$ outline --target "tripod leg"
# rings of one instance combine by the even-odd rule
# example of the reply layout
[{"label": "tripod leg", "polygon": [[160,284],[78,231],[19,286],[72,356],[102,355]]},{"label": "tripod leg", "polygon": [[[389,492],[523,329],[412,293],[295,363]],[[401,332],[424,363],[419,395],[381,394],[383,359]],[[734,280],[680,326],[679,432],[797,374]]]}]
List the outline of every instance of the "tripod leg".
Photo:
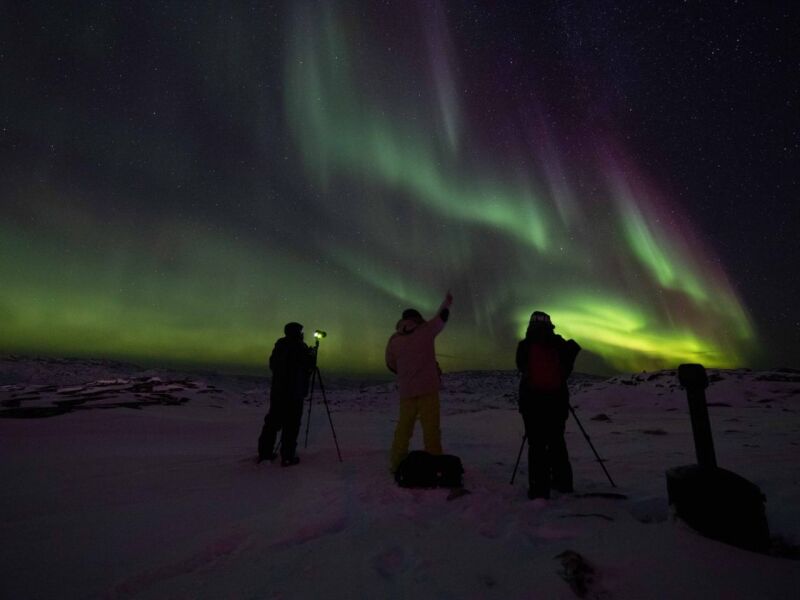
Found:
[{"label": "tripod leg", "polygon": [[605,466],[603,461],[600,457],[592,443],[588,435],[582,425],[574,409],[570,403],[569,407],[572,414],[582,433],[594,454],[609,481],[613,487],[617,487],[614,482]]},{"label": "tripod leg", "polygon": [[518,455],[512,475],[510,483],[512,485],[514,484],[515,478],[520,461],[527,438],[526,433],[523,437],[522,441]]},{"label": "tripod leg", "polygon": [[327,400],[325,391],[322,379],[321,374],[318,368],[316,370],[316,375],[319,380],[319,384],[322,395],[323,400],[327,413],[337,452],[339,462],[342,462],[342,458],[338,442],[329,407]]},{"label": "tripod leg", "polygon": [[308,402],[309,402],[307,418],[307,424],[306,428],[305,437],[304,448],[308,448],[308,443],[310,423],[311,409],[313,401],[314,390],[316,377],[320,374],[316,367],[312,373],[310,391],[309,398]]}]

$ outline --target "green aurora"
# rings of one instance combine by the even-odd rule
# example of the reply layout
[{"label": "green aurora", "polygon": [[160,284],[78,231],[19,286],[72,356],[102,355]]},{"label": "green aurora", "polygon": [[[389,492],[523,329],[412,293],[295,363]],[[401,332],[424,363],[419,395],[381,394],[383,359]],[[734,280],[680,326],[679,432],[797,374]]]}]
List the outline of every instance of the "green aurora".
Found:
[{"label": "green aurora", "polygon": [[[323,369],[339,372],[383,373],[383,348],[403,307],[414,306],[431,315],[448,288],[455,296],[451,322],[439,340],[440,363],[445,370],[512,368],[514,347],[534,309],[550,312],[560,334],[578,340],[585,350],[579,370],[637,370],[670,367],[689,361],[722,368],[747,364],[755,345],[755,333],[745,310],[714,257],[663,192],[647,178],[619,144],[599,133],[576,154],[566,151],[546,127],[528,127],[499,154],[460,96],[459,54],[442,23],[418,31],[407,44],[426,49],[413,55],[390,49],[370,20],[295,3],[282,48],[283,78],[279,101],[258,109],[280,114],[281,145],[258,170],[270,185],[223,194],[213,190],[191,192],[217,206],[210,214],[192,215],[191,203],[137,197],[135,190],[108,199],[102,189],[31,179],[13,187],[0,229],[0,349],[16,353],[115,357],[144,362],[261,370],[286,321],[327,330],[321,357]],[[146,207],[160,201],[169,208],[150,219]],[[226,216],[238,211],[245,225]]]}]

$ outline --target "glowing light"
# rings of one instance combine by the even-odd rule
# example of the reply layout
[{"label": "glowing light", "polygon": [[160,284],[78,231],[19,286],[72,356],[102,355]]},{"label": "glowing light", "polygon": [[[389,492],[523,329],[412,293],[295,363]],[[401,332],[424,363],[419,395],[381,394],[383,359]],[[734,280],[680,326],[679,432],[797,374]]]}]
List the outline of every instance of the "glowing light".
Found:
[{"label": "glowing light", "polygon": [[[455,296],[451,320],[437,344],[443,369],[513,368],[513,350],[534,308],[548,310],[560,331],[612,366],[632,371],[696,360],[710,366],[743,365],[757,346],[748,313],[700,234],[682,219],[680,206],[646,175],[607,128],[595,131],[592,118],[574,132],[547,117],[559,109],[537,101],[536,90],[519,102],[490,82],[496,73],[482,73],[448,32],[447,14],[439,4],[424,3],[418,28],[410,20],[400,33],[342,2],[289,2],[281,82],[271,72],[249,89],[281,89],[280,97],[259,92],[237,101],[240,133],[251,132],[264,147],[263,164],[249,172],[242,161],[208,187],[205,151],[176,153],[171,142],[157,139],[135,154],[171,167],[158,172],[155,199],[132,189],[107,198],[89,184],[74,194],[72,182],[34,172],[29,183],[8,188],[0,221],[0,347],[3,351],[116,357],[145,361],[219,365],[263,371],[273,343],[290,321],[327,328],[322,364],[329,370],[385,372],[383,349],[403,309],[413,307],[429,317],[449,287]],[[192,192],[176,195],[173,165],[195,183]],[[238,114],[222,101],[226,125]],[[241,71],[233,80],[253,79],[253,71]]]},{"label": "glowing light", "polygon": [[410,129],[393,126],[382,116],[383,110],[372,110],[358,97],[349,68],[349,51],[343,36],[329,12],[321,36],[295,35],[289,52],[286,106],[289,118],[306,162],[323,183],[329,182],[333,171],[373,181],[409,195],[440,216],[503,230],[543,252],[548,247],[547,226],[549,218],[539,199],[522,186],[514,187],[504,184],[491,184],[491,177],[471,178],[466,182],[448,172],[458,168],[449,155],[437,153],[435,145]]},{"label": "glowing light", "polygon": [[[525,177],[519,177],[519,167],[503,168],[497,158],[485,158],[477,169],[457,153],[438,151],[455,146],[454,128],[445,127],[447,139],[436,141],[443,133],[435,127],[421,134],[419,110],[415,122],[393,121],[381,105],[354,85],[351,52],[334,12],[328,11],[322,19],[297,11],[303,34],[295,36],[287,66],[289,118],[308,169],[325,183],[368,179],[378,188],[400,193],[382,201],[385,212],[399,211],[406,201],[433,212],[438,221],[480,225],[510,240],[511,255],[494,254],[494,260],[513,263],[502,270],[517,280],[500,282],[499,289],[482,290],[484,309],[474,309],[474,320],[494,331],[501,305],[490,297],[512,297],[518,306],[517,322],[523,331],[532,300],[545,299],[562,322],[564,331],[620,369],[667,365],[686,360],[701,360],[707,365],[730,366],[740,361],[752,334],[746,315],[723,277],[692,256],[692,246],[685,233],[659,220],[654,199],[657,191],[643,183],[632,164],[619,164],[603,153],[600,170],[588,174],[606,188],[616,212],[582,198],[570,184],[570,168],[544,126],[532,136],[541,148],[533,151]],[[407,300],[407,274],[337,248],[332,255],[375,287]],[[439,48],[432,48],[437,87],[438,109],[455,106],[450,77]],[[458,134],[460,154],[470,155],[469,129],[462,123]],[[534,193],[530,181],[545,179],[550,194]],[[419,288],[413,295],[431,306],[431,293]],[[460,257],[466,266],[477,259],[474,251]],[[615,245],[617,233],[627,243],[628,253]],[[544,175],[538,175],[533,164],[544,164]],[[633,294],[637,301],[615,299]],[[481,239],[480,234],[468,232],[469,238]],[[435,105],[429,122],[436,123]],[[318,36],[307,35],[318,26]]]}]

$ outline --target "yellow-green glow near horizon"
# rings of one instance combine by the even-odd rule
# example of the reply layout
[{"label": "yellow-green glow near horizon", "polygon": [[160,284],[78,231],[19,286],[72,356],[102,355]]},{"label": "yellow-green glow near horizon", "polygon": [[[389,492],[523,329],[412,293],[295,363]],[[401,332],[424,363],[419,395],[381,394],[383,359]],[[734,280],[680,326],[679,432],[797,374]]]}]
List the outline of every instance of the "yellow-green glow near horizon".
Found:
[{"label": "yellow-green glow near horizon", "polygon": [[[433,219],[448,221],[478,237],[482,229],[507,238],[510,244],[520,244],[513,255],[520,280],[501,284],[518,302],[517,330],[521,335],[532,307],[549,309],[565,335],[571,335],[616,368],[660,367],[688,360],[715,366],[739,365],[752,332],[732,292],[711,269],[704,273],[674,240],[678,233],[645,216],[646,191],[620,171],[608,167],[600,174],[617,210],[610,215],[587,202],[576,212],[572,205],[582,201],[563,178],[552,183],[550,196],[532,193],[535,171],[521,179],[512,168],[501,175],[503,161],[493,156],[474,169],[461,158],[470,154],[468,129],[460,131],[457,145],[447,115],[459,112],[452,96],[437,128],[435,109],[426,131],[416,116],[413,121],[393,119],[379,99],[355,86],[355,71],[361,72],[334,11],[327,9],[316,15],[298,10],[296,27],[305,34],[293,36],[287,60],[286,104],[290,121],[308,170],[325,186],[367,179],[374,187],[375,201],[390,211],[392,202],[413,202]],[[593,254],[600,245],[609,256],[620,253],[625,272],[611,274],[618,281],[599,283],[603,278],[580,266],[582,259],[608,261]],[[370,266],[366,278],[387,291],[386,278],[401,279],[408,275]],[[443,88],[452,89],[452,77],[440,67],[446,61],[433,59],[435,77],[444,77]],[[616,295],[632,294],[638,301],[607,300],[616,286]],[[362,271],[352,256],[341,262],[354,271]],[[697,316],[711,317],[712,326],[698,323]],[[720,326],[738,328],[738,335],[720,331]],[[573,292],[582,280],[588,289]],[[560,176],[565,172],[560,163],[554,169]],[[430,132],[450,131],[446,138]],[[503,261],[508,258],[498,254],[494,260]],[[404,293],[394,295],[408,301]]]},{"label": "yellow-green glow near horizon", "polygon": [[[385,345],[403,309],[412,306],[431,316],[448,288],[453,292],[452,318],[436,345],[443,370],[514,368],[513,351],[533,309],[549,312],[561,334],[576,339],[584,349],[578,370],[653,369],[688,361],[723,367],[748,364],[757,345],[748,314],[712,252],[698,242],[704,236],[685,223],[679,206],[645,175],[631,152],[594,122],[566,131],[574,112],[548,103],[534,75],[517,86],[516,76],[482,64],[458,34],[450,34],[445,4],[425,2],[404,13],[403,27],[388,27],[383,5],[296,1],[286,3],[279,35],[238,35],[255,27],[243,17],[228,29],[210,15],[211,29],[224,28],[224,47],[165,38],[164,54],[181,59],[183,81],[162,81],[149,66],[135,85],[144,86],[143,101],[127,87],[123,107],[98,127],[76,133],[58,117],[48,131],[47,160],[17,174],[4,191],[0,229],[0,352],[108,357],[151,363],[185,363],[265,372],[267,355],[289,320],[304,323],[309,344],[314,328],[329,332],[321,344],[321,365],[326,371],[388,373],[382,360]],[[83,85],[66,110],[86,116]],[[28,125],[34,133],[43,129],[38,112]],[[149,108],[154,101],[168,116]]]},{"label": "yellow-green glow near horizon", "polygon": [[[552,311],[551,315],[561,335],[581,340],[583,345],[602,355],[619,369],[628,370],[654,369],[686,362],[696,362],[711,367],[729,367],[739,363],[743,358],[716,344],[712,338],[674,328],[658,331],[648,325],[648,320],[637,307],[623,301],[576,296],[562,298],[556,303],[559,308]],[[526,322],[528,315],[520,312],[517,319]],[[524,327],[520,327],[519,336],[524,335]]]}]

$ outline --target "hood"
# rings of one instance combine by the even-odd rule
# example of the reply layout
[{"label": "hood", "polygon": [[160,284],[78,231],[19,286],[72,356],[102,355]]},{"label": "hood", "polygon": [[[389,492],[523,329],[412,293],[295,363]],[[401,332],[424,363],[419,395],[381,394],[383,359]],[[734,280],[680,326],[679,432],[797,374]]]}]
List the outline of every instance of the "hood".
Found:
[{"label": "hood", "polygon": [[406,318],[398,321],[396,325],[396,330],[399,334],[406,335],[411,333],[417,329],[424,321],[412,318]]},{"label": "hood", "polygon": [[534,341],[538,342],[553,339],[556,335],[552,326],[532,325],[528,327],[526,334],[526,339],[530,341]]}]

